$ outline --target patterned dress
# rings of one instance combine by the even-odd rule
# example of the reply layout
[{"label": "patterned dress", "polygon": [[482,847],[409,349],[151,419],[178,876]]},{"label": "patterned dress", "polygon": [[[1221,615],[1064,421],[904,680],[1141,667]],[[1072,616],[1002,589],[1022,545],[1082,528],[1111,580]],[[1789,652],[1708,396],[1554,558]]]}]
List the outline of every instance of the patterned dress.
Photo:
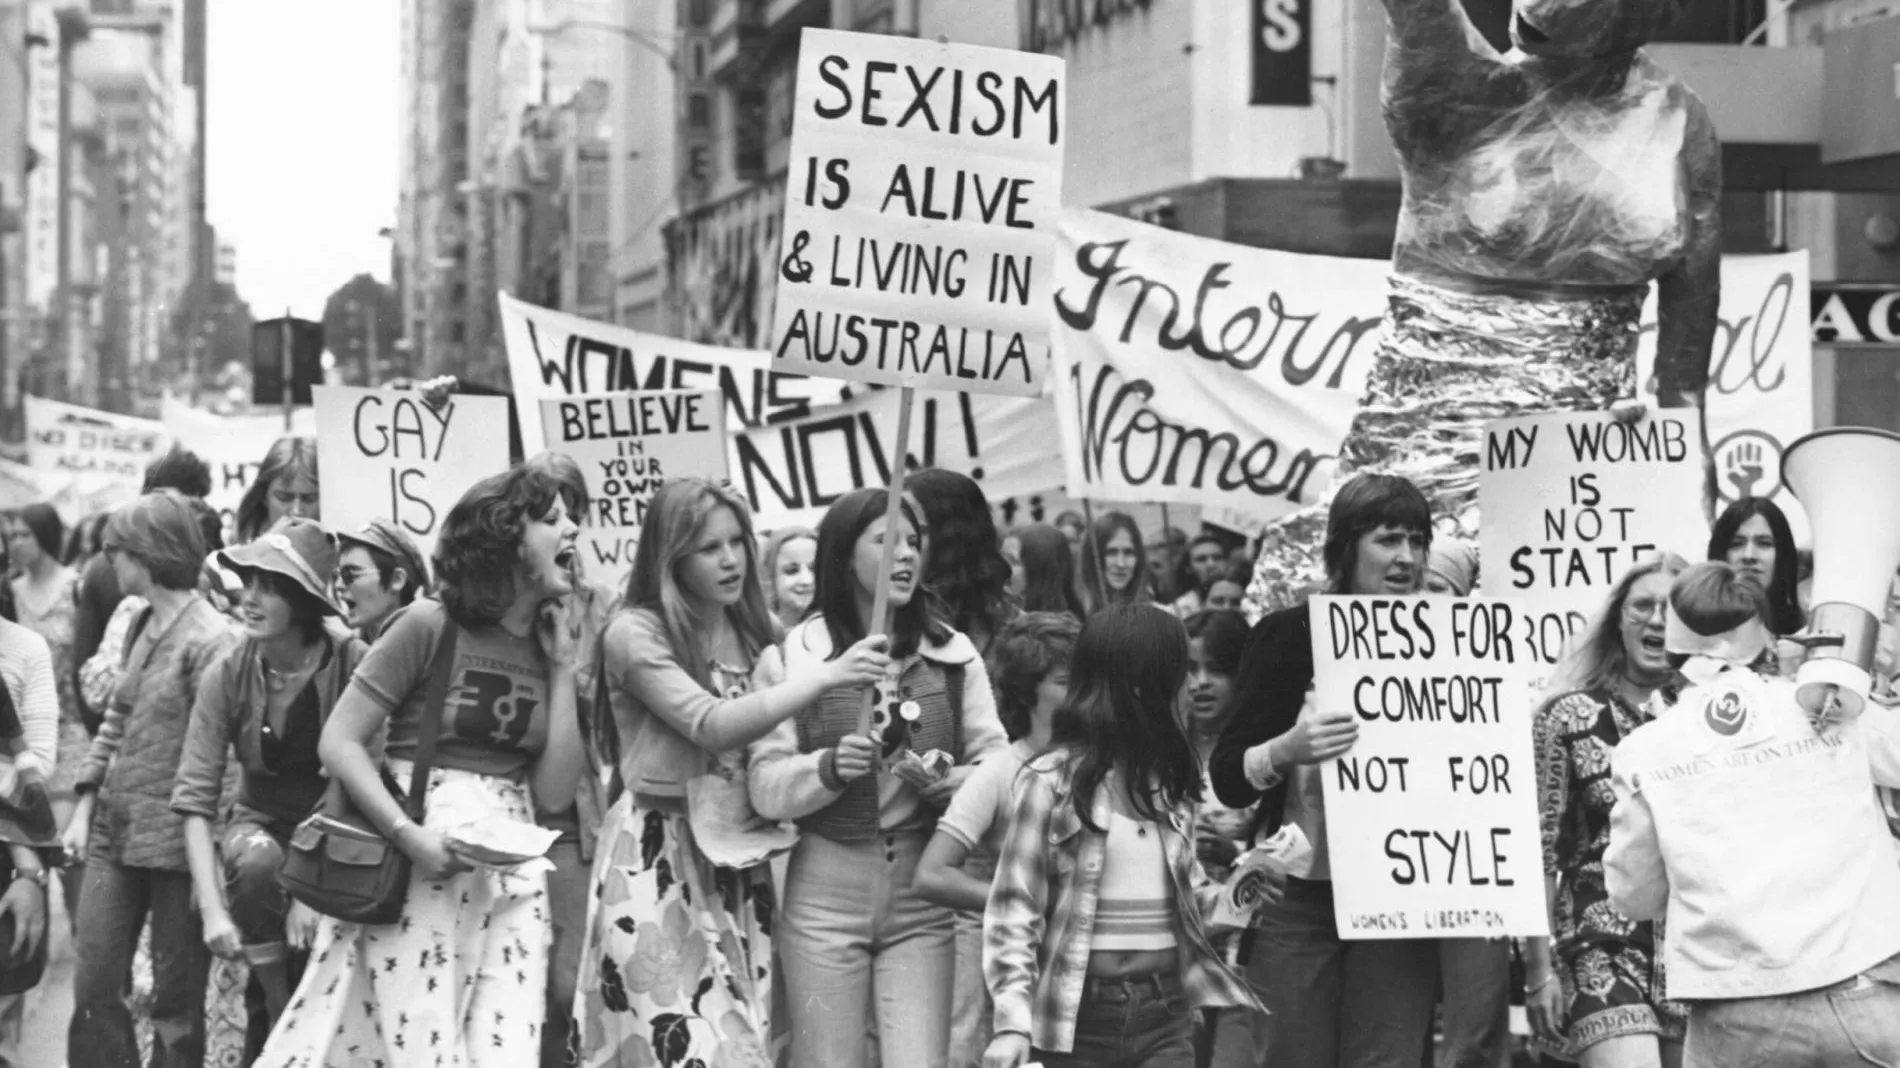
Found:
[{"label": "patterned dress", "polygon": [[[699,852],[683,806],[650,805],[651,799],[623,793],[604,818],[594,867],[586,939],[577,987],[575,1032],[581,1068],[767,1068],[771,1065],[772,925],[776,904],[768,862],[741,869],[714,866]],[[751,691],[748,673],[715,661],[711,666],[717,690],[730,700]]]},{"label": "patterned dress", "polygon": [[1603,856],[1608,844],[1614,796],[1610,784],[1611,754],[1618,742],[1653,716],[1613,694],[1580,691],[1561,696],[1539,711],[1534,726],[1545,870],[1558,880],[1554,911],[1553,967],[1564,994],[1568,1056],[1613,1036],[1649,1034],[1680,1041],[1686,1026],[1686,1008],[1663,999],[1659,930],[1652,923],[1631,921],[1612,908],[1605,884]]}]

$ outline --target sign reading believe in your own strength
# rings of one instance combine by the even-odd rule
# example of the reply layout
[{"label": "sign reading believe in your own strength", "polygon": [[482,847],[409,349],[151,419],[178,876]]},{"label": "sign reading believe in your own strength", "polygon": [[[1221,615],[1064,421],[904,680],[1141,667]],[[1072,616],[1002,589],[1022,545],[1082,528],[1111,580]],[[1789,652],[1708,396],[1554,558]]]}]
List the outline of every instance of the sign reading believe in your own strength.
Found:
[{"label": "sign reading believe in your own strength", "polygon": [[540,405],[547,448],[570,456],[582,467],[591,499],[589,513],[581,518],[580,550],[588,578],[618,588],[629,571],[649,501],[667,478],[696,476],[718,481],[727,477],[727,451],[721,395],[715,391],[678,392],[664,391],[544,399]]},{"label": "sign reading believe in your own strength", "polygon": [[885,384],[1034,396],[1041,392],[1049,345],[1049,318],[1060,196],[1065,94],[1062,60],[1034,53],[806,28],[801,40],[773,340],[774,366],[784,370]]},{"label": "sign reading believe in your own strength", "polygon": [[1479,486],[1481,519],[1479,534],[1483,589],[1523,599],[1519,638],[1534,661],[1554,665],[1565,644],[1605,602],[1611,588],[1635,562],[1660,549],[1697,559],[1707,537],[1702,510],[1703,452],[1699,422],[1693,409],[1654,410],[1635,423],[1622,423],[1609,413],[1560,413],[1496,420],[1487,424]]},{"label": "sign reading believe in your own strength", "polygon": [[1338,936],[1344,939],[1537,936],[1548,934],[1532,735],[1529,651],[1518,638],[1521,603],[1493,598],[1315,596],[1309,602],[1315,667],[1313,709],[1350,711],[1359,726],[1358,741],[1345,756],[1319,765]]},{"label": "sign reading believe in your own strength", "polygon": [[442,523],[451,508],[474,482],[508,468],[508,434],[496,430],[508,426],[508,398],[451,395],[439,408],[429,405],[420,393],[347,387],[314,387],[313,398],[317,418],[321,508],[327,527],[349,531],[378,518],[394,521],[413,536],[425,555],[431,555]]}]

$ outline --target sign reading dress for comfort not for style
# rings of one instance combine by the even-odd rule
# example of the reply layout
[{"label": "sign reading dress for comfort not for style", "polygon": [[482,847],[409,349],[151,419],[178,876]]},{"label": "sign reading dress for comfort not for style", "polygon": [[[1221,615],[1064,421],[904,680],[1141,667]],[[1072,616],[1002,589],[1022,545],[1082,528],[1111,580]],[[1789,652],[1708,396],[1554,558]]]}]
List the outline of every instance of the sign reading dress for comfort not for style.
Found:
[{"label": "sign reading dress for comfort not for style", "polygon": [[1049,314],[1059,211],[1065,95],[1062,60],[1034,53],[806,28],[801,39],[772,352],[776,369],[876,383],[1025,396],[1039,395],[1049,350]]},{"label": "sign reading dress for comfort not for style", "polygon": [[1518,635],[1523,603],[1492,598],[1315,596],[1309,600],[1315,667],[1313,709],[1351,712],[1359,726],[1358,742],[1346,755],[1318,766],[1339,938],[1346,939],[1535,936],[1548,935],[1531,725],[1532,702],[1528,677],[1536,664]]},{"label": "sign reading dress for comfort not for style", "polygon": [[375,519],[393,520],[413,537],[425,555],[431,555],[447,513],[476,481],[508,469],[508,398],[452,395],[439,407],[428,404],[418,392],[343,387],[313,387],[313,399],[317,417],[321,510],[325,524],[334,530],[354,530]]}]

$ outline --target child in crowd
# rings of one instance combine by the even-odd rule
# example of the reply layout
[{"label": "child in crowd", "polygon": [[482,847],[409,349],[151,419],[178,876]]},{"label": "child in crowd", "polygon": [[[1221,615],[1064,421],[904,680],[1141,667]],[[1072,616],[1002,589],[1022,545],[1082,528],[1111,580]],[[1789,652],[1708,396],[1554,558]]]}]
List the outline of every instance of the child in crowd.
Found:
[{"label": "child in crowd", "polygon": [[955,795],[917,867],[914,888],[923,899],[959,910],[951,1044],[952,1066],[975,1066],[989,1040],[991,1004],[982,976],[982,917],[1014,796],[1014,786],[1024,765],[1049,748],[1054,712],[1066,696],[1069,683],[1069,658],[1080,624],[1067,613],[1037,612],[1019,615],[998,634],[987,658],[1002,721],[1013,745],[984,762]]},{"label": "child in crowd", "polygon": [[1242,978],[1214,951],[1205,919],[1221,893],[1195,858],[1189,823],[1202,789],[1199,762],[1184,729],[1190,639],[1178,618],[1137,604],[1106,607],[1088,620],[1075,643],[1069,694],[1055,714],[1052,752],[1031,761],[1021,779],[985,915],[985,976],[995,1004],[996,1034],[985,1055],[985,1068],[1015,1068],[1035,1059],[1047,1068],[1105,1064],[1192,1068],[1195,1062],[1189,1009],[1233,1006],[1260,1007]]}]

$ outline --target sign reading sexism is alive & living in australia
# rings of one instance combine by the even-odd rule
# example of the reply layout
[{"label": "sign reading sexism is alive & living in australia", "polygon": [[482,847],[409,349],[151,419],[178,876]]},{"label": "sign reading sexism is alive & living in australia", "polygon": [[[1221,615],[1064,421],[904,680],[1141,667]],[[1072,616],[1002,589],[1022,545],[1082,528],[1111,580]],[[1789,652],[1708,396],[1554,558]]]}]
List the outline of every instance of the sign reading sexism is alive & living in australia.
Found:
[{"label": "sign reading sexism is alive & living in australia", "polygon": [[439,407],[430,405],[419,392],[345,387],[313,387],[317,423],[323,521],[332,529],[353,530],[377,518],[393,521],[413,536],[425,555],[431,555],[447,513],[476,481],[507,469],[509,462],[507,433],[509,398],[452,395]]},{"label": "sign reading sexism is alive & living in australia", "polygon": [[777,369],[884,384],[1029,396],[1041,394],[1049,346],[1049,318],[1060,195],[1065,92],[1062,60],[1044,54],[807,28],[801,41],[772,351]]},{"label": "sign reading sexism is alive & living in australia", "polygon": [[1536,936],[1548,934],[1532,737],[1529,675],[1535,664],[1517,633],[1521,602],[1496,598],[1315,596],[1308,602],[1316,666],[1313,708],[1350,711],[1359,726],[1358,741],[1346,755],[1319,766],[1339,936],[1343,939]]},{"label": "sign reading sexism is alive & living in australia", "polygon": [[1479,487],[1482,518],[1479,534],[1483,589],[1523,599],[1527,607],[1518,635],[1532,658],[1546,666],[1558,661],[1569,638],[1582,630],[1630,566],[1660,549],[1700,559],[1708,529],[1702,511],[1704,446],[1697,414],[1693,409],[1659,409],[1629,424],[1606,412],[1545,414],[1488,422]]},{"label": "sign reading sexism is alive & living in australia", "polygon": [[547,448],[571,456],[584,472],[591,500],[589,514],[575,518],[581,527],[580,545],[589,578],[619,588],[629,571],[649,501],[667,478],[697,476],[717,481],[727,478],[727,446],[722,395],[712,390],[623,393],[550,399],[539,403]]}]

